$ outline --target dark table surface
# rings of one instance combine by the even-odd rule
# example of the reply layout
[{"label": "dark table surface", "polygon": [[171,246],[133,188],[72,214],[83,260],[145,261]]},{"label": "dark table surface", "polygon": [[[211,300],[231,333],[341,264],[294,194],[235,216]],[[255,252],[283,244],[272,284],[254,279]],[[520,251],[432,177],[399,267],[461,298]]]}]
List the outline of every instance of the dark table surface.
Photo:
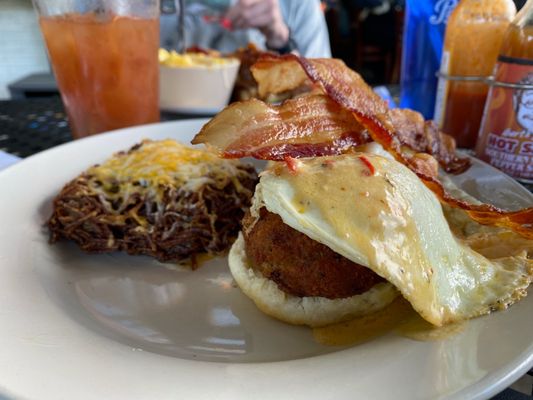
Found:
[{"label": "dark table surface", "polygon": [[[66,114],[59,96],[0,101],[0,150],[23,158],[47,149],[72,140]],[[164,112],[161,115],[161,121],[180,120],[184,119],[208,117],[210,115],[192,115],[168,113]]]},{"label": "dark table surface", "polygon": [[[58,96],[0,101],[0,150],[23,158],[47,149],[72,140],[65,112],[61,101]],[[516,391],[512,389],[508,389],[493,398],[495,400],[533,400],[533,388],[532,386],[530,396]],[[161,113],[161,121],[177,120],[202,117],[203,116],[166,113]],[[533,376],[533,370],[528,373]]]},{"label": "dark table surface", "polygon": [[4,151],[20,157],[26,157],[41,151],[72,140],[67,120],[59,97],[52,97],[0,102],[0,149]]}]

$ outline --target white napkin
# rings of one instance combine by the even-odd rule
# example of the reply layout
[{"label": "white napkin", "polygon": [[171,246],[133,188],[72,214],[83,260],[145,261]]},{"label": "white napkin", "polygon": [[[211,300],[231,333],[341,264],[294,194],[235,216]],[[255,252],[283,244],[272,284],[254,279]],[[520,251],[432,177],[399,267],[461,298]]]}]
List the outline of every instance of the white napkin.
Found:
[{"label": "white napkin", "polygon": [[1,170],[21,160],[21,158],[5,152],[1,150],[0,151],[0,170]]}]

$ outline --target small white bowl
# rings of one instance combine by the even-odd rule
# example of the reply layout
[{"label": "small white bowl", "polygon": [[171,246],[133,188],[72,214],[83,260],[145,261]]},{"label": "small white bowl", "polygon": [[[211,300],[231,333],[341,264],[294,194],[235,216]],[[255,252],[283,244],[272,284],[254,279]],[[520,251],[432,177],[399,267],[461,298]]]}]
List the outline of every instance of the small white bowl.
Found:
[{"label": "small white bowl", "polygon": [[210,66],[178,67],[171,67],[160,65],[160,109],[167,111],[195,114],[210,114],[218,112],[227,105],[232,92],[239,68],[240,62],[236,59],[223,64]]}]

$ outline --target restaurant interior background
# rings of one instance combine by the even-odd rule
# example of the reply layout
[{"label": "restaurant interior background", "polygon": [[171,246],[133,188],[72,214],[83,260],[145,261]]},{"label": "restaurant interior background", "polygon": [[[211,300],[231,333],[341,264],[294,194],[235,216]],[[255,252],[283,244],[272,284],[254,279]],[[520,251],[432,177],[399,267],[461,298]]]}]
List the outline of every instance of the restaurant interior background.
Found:
[{"label": "restaurant interior background", "polygon": [[[328,0],[323,2],[333,56],[344,60],[348,65],[361,73],[367,82],[374,84],[393,84],[399,81],[403,21],[405,0]],[[36,16],[30,0],[1,0],[0,8],[0,99],[10,99],[8,85],[28,75],[38,73],[49,73],[50,69]],[[526,0],[515,0],[518,9],[522,6]]]}]

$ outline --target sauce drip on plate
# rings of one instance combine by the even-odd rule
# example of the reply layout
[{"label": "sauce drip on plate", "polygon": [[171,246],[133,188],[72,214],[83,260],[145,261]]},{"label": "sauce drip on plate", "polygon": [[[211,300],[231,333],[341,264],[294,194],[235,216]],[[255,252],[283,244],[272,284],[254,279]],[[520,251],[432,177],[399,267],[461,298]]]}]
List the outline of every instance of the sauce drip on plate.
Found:
[{"label": "sauce drip on plate", "polygon": [[451,324],[440,327],[436,327],[424,320],[416,313],[404,298],[398,298],[387,307],[375,313],[348,321],[319,328],[313,328],[313,336],[318,343],[331,346],[346,346],[364,343],[389,333],[395,334],[419,341],[442,340],[459,333],[463,331],[466,324],[465,322]]}]

